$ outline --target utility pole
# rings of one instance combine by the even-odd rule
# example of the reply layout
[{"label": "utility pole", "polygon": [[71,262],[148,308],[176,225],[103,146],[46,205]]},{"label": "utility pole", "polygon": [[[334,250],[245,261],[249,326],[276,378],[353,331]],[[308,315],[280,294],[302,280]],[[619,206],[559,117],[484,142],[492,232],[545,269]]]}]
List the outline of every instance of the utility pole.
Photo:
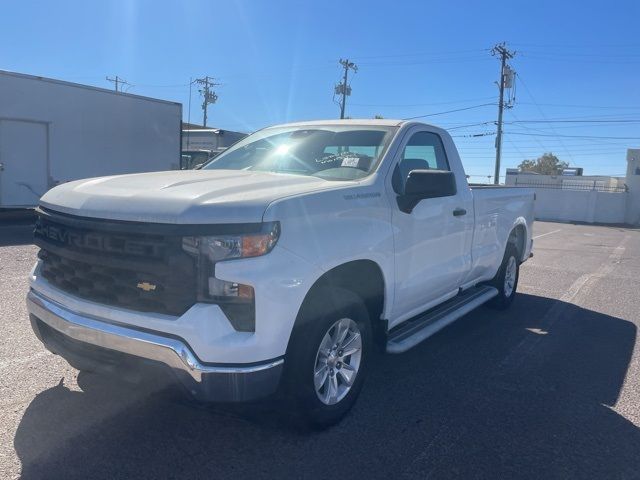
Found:
[{"label": "utility pole", "polygon": [[203,97],[202,110],[203,108],[203,126],[206,127],[207,125],[207,108],[209,104],[213,104],[217,102],[218,97],[216,93],[210,87],[221,85],[219,83],[215,83],[213,77],[206,76],[206,77],[194,80],[195,82],[202,86],[199,90],[200,93]]},{"label": "utility pole", "polygon": [[106,80],[115,84],[115,91],[118,92],[122,92],[122,86],[125,85],[131,85],[125,80],[121,78],[116,75],[114,78],[106,77]]},{"label": "utility pole", "polygon": [[505,88],[511,88],[513,80],[513,72],[506,62],[515,56],[516,51],[510,51],[506,48],[506,44],[503,42],[493,47],[490,53],[494,56],[499,56],[501,63],[501,67],[499,84],[499,96],[497,129],[496,144],[496,158],[494,180],[494,184],[499,184],[499,180],[501,156],[502,138],[503,114],[504,107],[510,108],[511,104],[505,105],[504,96]]},{"label": "utility pole", "polygon": [[357,71],[357,65],[347,59],[346,60],[340,59],[339,64],[343,66],[344,71],[343,78],[342,82],[335,86],[335,93],[342,96],[340,104],[340,119],[344,119],[346,102],[346,97],[351,95],[351,87],[347,84],[348,77],[348,73],[349,69],[353,70],[355,74]]}]

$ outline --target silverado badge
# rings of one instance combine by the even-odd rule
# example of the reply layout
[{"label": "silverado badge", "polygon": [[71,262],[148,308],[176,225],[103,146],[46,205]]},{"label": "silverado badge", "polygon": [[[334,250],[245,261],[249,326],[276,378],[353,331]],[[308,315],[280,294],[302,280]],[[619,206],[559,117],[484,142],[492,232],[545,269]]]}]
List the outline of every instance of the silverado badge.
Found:
[{"label": "silverado badge", "polygon": [[147,292],[152,291],[156,289],[156,285],[154,284],[149,283],[145,281],[137,284],[137,288],[139,288]]}]

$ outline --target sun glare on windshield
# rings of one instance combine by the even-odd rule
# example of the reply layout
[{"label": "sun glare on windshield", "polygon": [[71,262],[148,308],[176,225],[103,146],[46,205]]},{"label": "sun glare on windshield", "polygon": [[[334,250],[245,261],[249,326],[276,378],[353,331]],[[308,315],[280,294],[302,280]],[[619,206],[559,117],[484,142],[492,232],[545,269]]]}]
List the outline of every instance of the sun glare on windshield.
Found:
[{"label": "sun glare on windshield", "polygon": [[282,127],[265,129],[250,135],[210,162],[204,169],[218,169],[245,170],[315,176],[329,180],[354,180],[366,177],[374,171],[380,159],[396,130],[396,127],[350,125],[311,125],[297,127]]}]

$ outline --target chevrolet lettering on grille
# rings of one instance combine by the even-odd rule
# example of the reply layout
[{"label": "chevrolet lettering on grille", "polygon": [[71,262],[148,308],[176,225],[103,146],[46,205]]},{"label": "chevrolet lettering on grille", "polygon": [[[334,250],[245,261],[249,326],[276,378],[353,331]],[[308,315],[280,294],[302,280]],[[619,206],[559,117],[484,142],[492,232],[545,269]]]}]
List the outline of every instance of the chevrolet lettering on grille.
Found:
[{"label": "chevrolet lettering on grille", "polygon": [[138,256],[160,256],[162,252],[162,244],[149,240],[132,240],[127,238],[95,232],[86,232],[70,229],[55,225],[50,225],[38,223],[35,230],[35,235],[59,244],[63,244],[82,249],[87,249],[112,253],[120,253]]}]

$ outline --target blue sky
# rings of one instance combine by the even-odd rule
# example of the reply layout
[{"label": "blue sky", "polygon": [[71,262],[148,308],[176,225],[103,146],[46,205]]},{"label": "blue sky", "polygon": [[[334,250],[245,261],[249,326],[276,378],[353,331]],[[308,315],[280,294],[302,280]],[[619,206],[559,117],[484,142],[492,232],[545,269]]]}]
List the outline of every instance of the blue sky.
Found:
[{"label": "blue sky", "polygon": [[[334,86],[340,78],[338,59],[348,57],[360,66],[351,83],[354,92],[347,102],[348,116],[402,118],[431,114],[423,120],[450,129],[456,137],[468,174],[491,175],[494,162],[494,136],[474,137],[464,136],[495,131],[496,114],[498,62],[488,51],[496,42],[506,41],[518,53],[511,63],[518,75],[515,106],[505,114],[504,168],[515,166],[524,158],[534,158],[549,150],[574,166],[583,166],[586,174],[625,174],[625,148],[640,146],[640,1],[514,1],[510,2],[414,1],[202,1],[134,0],[38,2],[23,0],[4,3],[0,24],[0,69],[45,76],[110,88],[105,76],[119,75],[133,85],[128,92],[182,102],[185,121],[189,118],[189,79],[209,75],[220,81],[218,103],[209,108],[210,125],[247,132],[267,125],[289,121],[337,117],[340,112],[332,100]],[[201,122],[200,99],[193,88],[190,120]]]}]

